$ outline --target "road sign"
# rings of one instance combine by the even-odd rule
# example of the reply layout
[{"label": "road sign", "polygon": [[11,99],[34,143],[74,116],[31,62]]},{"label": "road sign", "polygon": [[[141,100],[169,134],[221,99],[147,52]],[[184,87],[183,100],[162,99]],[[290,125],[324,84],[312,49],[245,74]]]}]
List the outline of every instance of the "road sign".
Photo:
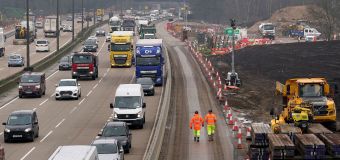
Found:
[{"label": "road sign", "polygon": [[[231,28],[226,28],[225,30],[225,34],[229,34],[227,35],[232,36],[233,32],[233,29]],[[234,34],[239,34],[240,33],[239,29],[235,29],[234,32]]]}]

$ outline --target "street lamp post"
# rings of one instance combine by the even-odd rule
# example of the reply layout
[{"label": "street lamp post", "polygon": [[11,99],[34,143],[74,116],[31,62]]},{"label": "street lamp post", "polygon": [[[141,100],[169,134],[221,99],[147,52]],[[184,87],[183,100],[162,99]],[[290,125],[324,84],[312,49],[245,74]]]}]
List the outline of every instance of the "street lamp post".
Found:
[{"label": "street lamp post", "polygon": [[30,42],[30,32],[29,28],[30,30],[29,25],[29,0],[26,0],[26,26],[27,30],[26,41],[27,41],[26,46],[26,60],[27,58],[26,63],[27,61],[26,69],[29,70],[30,70],[30,46],[29,48]]},{"label": "street lamp post", "polygon": [[84,25],[83,27],[84,19],[84,12],[83,14],[84,11],[83,0],[81,2],[81,7],[82,11],[81,12],[82,20],[81,24],[82,23],[81,25],[82,29],[83,30]]},{"label": "street lamp post", "polygon": [[74,17],[75,13],[74,9],[75,5],[74,7],[74,1],[76,0],[72,0],[72,41],[74,41],[74,31],[75,33],[74,28]]},{"label": "street lamp post", "polygon": [[59,0],[57,0],[57,21],[56,25],[57,31],[57,51],[59,51],[59,45],[60,31],[59,22],[60,24],[59,20],[60,22],[59,15]]}]

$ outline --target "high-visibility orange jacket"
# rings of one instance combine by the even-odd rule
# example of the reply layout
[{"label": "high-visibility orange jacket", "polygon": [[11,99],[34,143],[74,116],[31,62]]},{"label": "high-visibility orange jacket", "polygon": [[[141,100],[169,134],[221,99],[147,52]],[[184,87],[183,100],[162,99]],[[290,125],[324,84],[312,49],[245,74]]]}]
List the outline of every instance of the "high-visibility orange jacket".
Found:
[{"label": "high-visibility orange jacket", "polygon": [[206,113],[205,119],[205,123],[206,121],[207,125],[215,125],[216,121],[217,121],[216,118],[215,114],[211,113],[211,115],[209,112],[207,115]]},{"label": "high-visibility orange jacket", "polygon": [[190,124],[190,128],[194,127],[194,130],[200,130],[201,128],[201,124],[202,126],[204,125],[204,121],[202,117],[198,114],[195,114],[191,119]]}]

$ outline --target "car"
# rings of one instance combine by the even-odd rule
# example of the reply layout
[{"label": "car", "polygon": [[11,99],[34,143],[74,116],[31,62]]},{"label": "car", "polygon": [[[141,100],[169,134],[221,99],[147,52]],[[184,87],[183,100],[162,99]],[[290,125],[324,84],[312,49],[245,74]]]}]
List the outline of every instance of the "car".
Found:
[{"label": "car", "polygon": [[32,142],[39,136],[39,127],[37,113],[33,110],[19,110],[11,113],[8,118],[7,122],[5,122],[1,123],[5,126],[4,133],[4,142],[7,143],[11,141],[12,140],[28,140]]},{"label": "car", "polygon": [[97,134],[100,138],[109,137],[117,139],[122,146],[123,146],[124,150],[125,153],[129,153],[132,143],[131,145],[132,135],[126,122],[107,122],[104,127],[101,133]]},{"label": "car", "polygon": [[145,95],[153,95],[155,94],[154,85],[155,85],[152,79],[153,78],[148,77],[144,77],[142,78],[137,78],[136,81],[137,84],[141,84]]},{"label": "car", "polygon": [[36,28],[43,28],[44,26],[43,22],[39,21],[37,21],[36,24]]},{"label": "car", "polygon": [[98,43],[96,39],[92,38],[90,38],[86,40],[83,45],[83,51],[86,52],[97,52],[98,47]]},{"label": "car", "polygon": [[55,97],[56,100],[65,99],[74,99],[78,100],[79,97],[81,97],[81,89],[80,85],[76,79],[61,79],[59,82],[59,84],[56,84]]},{"label": "car", "polygon": [[77,19],[77,23],[80,23],[85,22],[85,19],[82,19],[82,16],[79,16]]},{"label": "car", "polygon": [[59,68],[60,72],[62,70],[71,70],[72,64],[72,57],[71,55],[67,55],[67,56],[62,57],[59,62]]},{"label": "car", "polygon": [[106,40],[104,41],[109,42],[111,41],[111,35],[110,32],[107,36],[106,34]]},{"label": "car", "polygon": [[63,30],[65,26],[65,24],[61,24],[59,27],[60,30]]},{"label": "car", "polygon": [[91,145],[94,146],[96,146],[98,155],[98,160],[124,160],[124,150],[122,146],[118,140],[113,138],[101,138],[93,141]]},{"label": "car", "polygon": [[105,36],[106,34],[105,30],[104,30],[101,28],[96,31],[96,36]]},{"label": "car", "polygon": [[67,16],[66,21],[72,21],[73,20],[72,16]]},{"label": "car", "polygon": [[40,97],[43,95],[45,95],[46,90],[46,86],[45,73],[39,72],[32,72],[28,71],[28,72],[23,73],[20,78],[19,83],[18,90],[19,88],[19,98],[23,98],[23,96],[36,96]]},{"label": "car", "polygon": [[49,52],[50,50],[49,45],[49,41],[45,39],[39,39],[37,40],[36,41],[36,51],[39,52]]},{"label": "car", "polygon": [[63,32],[72,32],[72,26],[68,25],[64,25],[63,30]]},{"label": "car", "polygon": [[8,67],[18,66],[20,67],[24,66],[25,63],[24,58],[24,57],[19,54],[18,54],[12,53],[14,54],[10,54],[8,61]]}]

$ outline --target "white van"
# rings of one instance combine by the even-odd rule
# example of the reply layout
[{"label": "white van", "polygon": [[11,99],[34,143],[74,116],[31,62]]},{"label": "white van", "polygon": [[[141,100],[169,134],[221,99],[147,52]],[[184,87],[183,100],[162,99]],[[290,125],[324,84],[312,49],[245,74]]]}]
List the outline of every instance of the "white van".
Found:
[{"label": "white van", "polygon": [[50,157],[48,160],[99,160],[98,157],[97,150],[95,146],[85,145],[73,145],[69,146],[59,146],[55,151]]},{"label": "white van", "polygon": [[113,121],[123,121],[130,125],[136,125],[140,127],[138,128],[143,128],[143,126],[145,122],[145,111],[146,105],[144,102],[144,94],[142,86],[139,84],[120,84],[116,90],[114,102],[110,104],[110,108],[113,108]]}]

